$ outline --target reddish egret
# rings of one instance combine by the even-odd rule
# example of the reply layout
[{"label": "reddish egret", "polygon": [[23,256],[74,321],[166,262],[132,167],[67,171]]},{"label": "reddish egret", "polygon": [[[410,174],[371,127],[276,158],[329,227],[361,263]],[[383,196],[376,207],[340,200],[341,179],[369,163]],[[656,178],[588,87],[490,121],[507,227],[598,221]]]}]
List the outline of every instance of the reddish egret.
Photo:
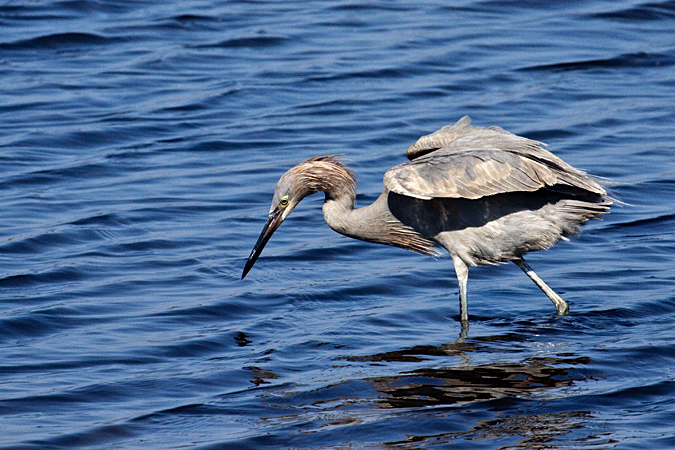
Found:
[{"label": "reddish egret", "polygon": [[541,143],[512,134],[498,127],[483,128],[471,126],[469,117],[464,117],[455,124],[423,137],[408,149],[407,155],[410,160],[387,171],[384,177],[385,190],[371,206],[355,208],[356,184],[354,175],[334,156],[314,157],[288,170],[278,182],[267,221],[243,271],[242,278],[246,276],[274,232],[305,196],[321,191],[325,193],[323,211],[326,222],[335,231],[349,237],[398,247],[428,255],[438,255],[437,245],[444,247],[451,255],[459,283],[460,315],[463,324],[468,324],[467,284],[469,267],[511,261],[524,271],[553,302],[559,316],[569,312],[568,304],[533,271],[523,258],[527,252],[550,248],[559,240],[577,234],[581,225],[608,212],[611,204],[604,189],[583,172],[569,165],[542,147]]}]

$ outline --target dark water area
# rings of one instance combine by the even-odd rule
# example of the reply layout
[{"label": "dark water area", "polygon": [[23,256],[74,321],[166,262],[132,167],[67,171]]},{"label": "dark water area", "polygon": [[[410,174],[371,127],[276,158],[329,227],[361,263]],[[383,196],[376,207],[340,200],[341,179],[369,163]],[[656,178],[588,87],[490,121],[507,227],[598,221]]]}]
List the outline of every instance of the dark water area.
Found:
[{"label": "dark water area", "polygon": [[[0,449],[159,449],[398,448],[543,449],[675,448],[675,30],[675,1],[520,1],[400,2],[324,1],[285,2],[196,0],[177,2],[117,1],[41,1],[0,3]],[[461,340],[457,284],[450,257],[436,259],[343,237],[326,227],[321,212],[322,195],[309,196],[278,230],[245,280],[239,278],[265,220],[276,181],[288,168],[314,155],[340,154],[359,177],[357,205],[367,205],[380,195],[384,171],[405,161],[405,150],[414,140],[468,114],[477,126],[496,126],[547,143],[549,151],[605,180],[617,203],[603,220],[588,223],[581,236],[529,257],[531,266],[570,303],[571,314],[558,318],[550,301],[513,264],[471,269],[469,282],[470,330]]]}]

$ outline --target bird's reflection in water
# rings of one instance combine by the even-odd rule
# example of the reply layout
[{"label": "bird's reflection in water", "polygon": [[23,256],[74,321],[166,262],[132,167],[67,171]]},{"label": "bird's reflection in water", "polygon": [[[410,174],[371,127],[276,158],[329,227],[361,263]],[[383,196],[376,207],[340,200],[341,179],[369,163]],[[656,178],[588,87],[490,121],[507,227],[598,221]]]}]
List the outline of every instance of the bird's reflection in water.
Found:
[{"label": "bird's reflection in water", "polygon": [[[488,350],[477,339],[466,343],[462,337],[457,341],[440,346],[422,346],[374,355],[348,358],[353,361],[396,362],[415,362],[438,357],[459,357],[463,363],[453,367],[439,368],[423,368],[401,373],[395,376],[369,378],[369,382],[382,395],[381,406],[401,408],[458,404],[516,396],[568,386],[573,382],[567,374],[568,368],[563,366],[589,363],[588,358],[579,358],[569,354],[557,357],[531,358],[522,363],[510,363],[471,364],[470,353]],[[500,338],[492,337],[485,339],[491,341],[502,339],[509,340],[508,335]]]},{"label": "bird's reflection in water", "polygon": [[[356,427],[353,432],[372,433],[374,421],[386,427],[379,431],[383,448],[415,448],[419,446],[455,444],[459,441],[495,440],[500,448],[552,449],[562,447],[571,440],[577,444],[588,445],[606,444],[593,428],[584,429],[592,421],[591,412],[575,408],[551,408],[551,401],[559,396],[549,391],[570,386],[584,380],[577,367],[590,363],[590,359],[573,353],[545,352],[545,356],[531,355],[517,362],[505,361],[507,355],[522,354],[522,337],[507,334],[458,340],[441,346],[425,345],[378,354],[344,358],[355,365],[371,363],[375,366],[414,365],[419,368],[399,372],[390,376],[378,376],[350,379],[306,391],[285,392],[265,399],[266,404],[285,413],[266,418],[264,422],[276,426],[283,422],[291,427],[300,427],[302,433],[325,433],[340,436],[342,427]],[[477,363],[472,360],[481,354],[490,360],[496,351],[505,356],[500,362]],[[395,429],[390,428],[392,423],[396,423]]]},{"label": "bird's reflection in water", "polygon": [[[491,441],[501,443],[494,447],[503,450],[514,449],[547,450],[570,448],[570,441],[574,442],[572,448],[610,448],[617,443],[601,435],[585,429],[587,421],[591,420],[591,413],[587,411],[570,411],[554,413],[523,415],[511,415],[492,420],[479,421],[471,430],[464,432],[441,433],[426,435],[409,435],[406,440],[384,443],[384,448],[425,448],[456,444],[462,441]],[[580,435],[568,440],[563,437],[581,431]]]},{"label": "bird's reflection in water", "polygon": [[547,366],[534,361],[529,364],[500,363],[442,369],[419,369],[399,376],[375,378],[370,380],[374,387],[385,396],[381,404],[391,407],[416,407],[454,404],[488,400],[521,395],[570,385],[572,381],[566,378],[566,369]]},{"label": "bird's reflection in water", "polygon": [[[582,429],[590,411],[570,411],[543,413],[514,414],[513,405],[536,393],[572,385],[575,381],[569,373],[574,366],[589,364],[589,358],[567,353],[530,358],[521,363],[507,362],[483,364],[472,364],[470,354],[478,352],[489,352],[494,342],[518,340],[515,336],[505,335],[471,339],[468,343],[462,335],[457,341],[440,346],[420,346],[398,351],[350,359],[363,361],[386,362],[413,362],[446,357],[460,357],[460,364],[453,367],[437,368],[422,368],[387,377],[375,377],[367,380],[380,395],[374,406],[386,408],[403,408],[415,411],[423,411],[430,416],[462,411],[456,409],[446,410],[444,406],[462,406],[474,403],[492,401],[491,406],[500,409],[501,402],[507,402],[510,412],[487,420],[479,420],[470,430],[427,434],[421,433],[409,434],[406,440],[388,444],[409,445],[435,445],[466,440],[506,440],[512,442],[515,448],[546,449],[559,448],[555,441],[577,429]],[[591,435],[578,438],[583,441],[596,439]]]}]

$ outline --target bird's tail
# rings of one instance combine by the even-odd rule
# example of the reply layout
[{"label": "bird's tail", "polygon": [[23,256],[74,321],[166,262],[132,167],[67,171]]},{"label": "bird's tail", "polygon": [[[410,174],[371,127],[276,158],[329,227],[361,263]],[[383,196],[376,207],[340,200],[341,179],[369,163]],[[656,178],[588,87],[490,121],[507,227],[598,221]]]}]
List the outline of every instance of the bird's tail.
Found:
[{"label": "bird's tail", "polygon": [[601,219],[602,215],[608,213],[613,202],[610,200],[605,200],[598,202],[590,202],[581,200],[569,199],[559,201],[558,208],[564,235],[578,235],[580,226],[591,220],[597,220]]}]

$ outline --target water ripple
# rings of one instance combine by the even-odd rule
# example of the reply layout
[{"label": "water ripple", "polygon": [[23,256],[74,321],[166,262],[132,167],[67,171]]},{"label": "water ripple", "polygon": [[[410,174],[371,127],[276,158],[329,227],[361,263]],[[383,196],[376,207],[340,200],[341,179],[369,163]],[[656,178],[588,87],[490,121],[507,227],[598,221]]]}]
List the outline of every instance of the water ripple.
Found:
[{"label": "water ripple", "polygon": [[58,50],[89,47],[94,46],[113,45],[123,40],[118,38],[105,37],[97,34],[72,32],[73,33],[59,33],[44,35],[33,38],[10,42],[0,43],[0,50],[40,50],[47,49]]},{"label": "water ripple", "polygon": [[[448,2],[213,2],[47,1],[0,5],[0,204],[0,361],[1,448],[422,448],[675,448],[672,433],[675,356],[672,335],[675,307],[674,158],[673,2],[508,2],[503,0]],[[323,223],[321,194],[306,198],[280,228],[247,278],[241,281],[242,267],[265,221],[278,177],[295,164],[314,155],[339,154],[359,176],[357,206],[367,205],[380,195],[384,171],[405,161],[405,149],[417,139],[469,113],[480,127],[494,125],[547,143],[551,152],[607,181],[618,204],[601,220],[587,224],[579,237],[528,258],[535,270],[571,304],[571,314],[558,318],[549,300],[513,264],[470,269],[470,329],[462,332],[458,314],[456,281],[450,257],[434,259],[337,235]]]},{"label": "water ripple", "polygon": [[668,54],[664,54],[640,52],[641,53],[624,54],[614,58],[566,62],[533,66],[520,69],[526,71],[569,71],[599,69],[628,68],[641,68],[664,67],[669,67],[675,64],[675,56]]}]

